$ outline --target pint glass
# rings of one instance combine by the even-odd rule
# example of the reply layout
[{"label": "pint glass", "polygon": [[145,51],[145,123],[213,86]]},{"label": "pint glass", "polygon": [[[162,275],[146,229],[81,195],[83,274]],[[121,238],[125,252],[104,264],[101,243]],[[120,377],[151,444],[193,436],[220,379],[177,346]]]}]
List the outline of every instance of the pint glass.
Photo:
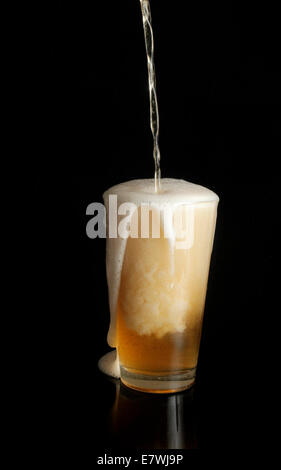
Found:
[{"label": "pint glass", "polygon": [[113,218],[118,224],[126,212],[123,205],[128,203],[132,210],[127,222],[135,221],[137,229],[122,237],[122,230],[111,230],[114,237],[107,237],[107,274],[111,315],[111,323],[108,338],[109,345],[116,347],[120,364],[121,381],[126,385],[138,390],[156,393],[169,393],[183,390],[190,387],[195,381],[209,271],[217,215],[218,196],[206,188],[179,180],[162,179],[160,193],[154,193],[153,180],[136,180],[113,187],[104,194],[107,212],[112,211],[112,196],[116,197],[117,216],[110,214],[108,220]]}]

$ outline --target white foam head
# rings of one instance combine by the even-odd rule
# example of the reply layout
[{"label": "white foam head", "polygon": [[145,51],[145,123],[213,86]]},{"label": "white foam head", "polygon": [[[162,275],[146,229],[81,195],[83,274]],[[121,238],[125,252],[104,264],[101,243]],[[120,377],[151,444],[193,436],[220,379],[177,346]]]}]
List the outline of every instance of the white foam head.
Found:
[{"label": "white foam head", "polygon": [[133,180],[116,185],[105,191],[103,197],[106,203],[110,194],[116,194],[120,202],[132,202],[139,206],[142,203],[177,203],[194,204],[204,202],[218,201],[219,199],[215,193],[209,189],[199,185],[188,182],[183,180],[167,178],[163,178],[161,181],[161,191],[156,193],[154,179],[143,179]]}]

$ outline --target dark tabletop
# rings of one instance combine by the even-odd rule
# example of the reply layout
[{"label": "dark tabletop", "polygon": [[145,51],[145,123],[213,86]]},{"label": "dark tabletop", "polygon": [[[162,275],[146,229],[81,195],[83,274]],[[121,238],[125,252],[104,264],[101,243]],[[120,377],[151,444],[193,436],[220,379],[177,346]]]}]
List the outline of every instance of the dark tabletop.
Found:
[{"label": "dark tabletop", "polygon": [[252,389],[249,385],[252,375],[247,378],[247,374],[243,368],[225,371],[226,361],[222,359],[221,364],[223,369],[206,367],[209,363],[199,365],[197,382],[192,388],[184,392],[162,395],[143,393],[129,389],[117,380],[103,375],[91,361],[86,359],[81,363],[82,356],[78,360],[69,371],[68,382],[68,392],[62,399],[63,406],[67,405],[67,420],[75,446],[81,446],[81,452],[99,455],[110,452],[117,456],[123,448],[132,451],[147,449],[190,449],[195,450],[232,448],[237,449],[248,447],[254,435],[264,436],[265,432],[259,421],[259,409],[261,405],[257,403],[261,396],[261,390],[257,391],[256,396],[252,395]]}]

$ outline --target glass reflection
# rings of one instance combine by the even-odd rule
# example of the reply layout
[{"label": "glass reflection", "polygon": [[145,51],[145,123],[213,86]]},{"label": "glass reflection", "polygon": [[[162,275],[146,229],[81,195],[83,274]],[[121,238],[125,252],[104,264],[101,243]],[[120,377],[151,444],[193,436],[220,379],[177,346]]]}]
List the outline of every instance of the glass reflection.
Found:
[{"label": "glass reflection", "polygon": [[138,449],[144,448],[167,449],[198,449],[198,418],[197,407],[194,388],[181,393],[164,395],[148,394],[132,390],[126,387],[118,380],[110,381],[115,384],[116,394],[115,400],[109,415],[109,426],[110,446],[116,448],[120,448],[124,447]]}]

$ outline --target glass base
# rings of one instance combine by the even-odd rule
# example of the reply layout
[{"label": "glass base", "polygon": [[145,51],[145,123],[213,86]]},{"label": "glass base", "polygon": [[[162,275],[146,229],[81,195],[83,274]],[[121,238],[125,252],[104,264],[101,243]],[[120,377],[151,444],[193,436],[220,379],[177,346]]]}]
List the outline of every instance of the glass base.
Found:
[{"label": "glass base", "polygon": [[161,372],[149,375],[133,372],[122,366],[120,366],[121,378],[122,383],[128,387],[140,391],[150,393],[173,393],[185,390],[191,387],[195,383],[196,368],[182,370],[182,371],[169,372],[165,373]]}]

